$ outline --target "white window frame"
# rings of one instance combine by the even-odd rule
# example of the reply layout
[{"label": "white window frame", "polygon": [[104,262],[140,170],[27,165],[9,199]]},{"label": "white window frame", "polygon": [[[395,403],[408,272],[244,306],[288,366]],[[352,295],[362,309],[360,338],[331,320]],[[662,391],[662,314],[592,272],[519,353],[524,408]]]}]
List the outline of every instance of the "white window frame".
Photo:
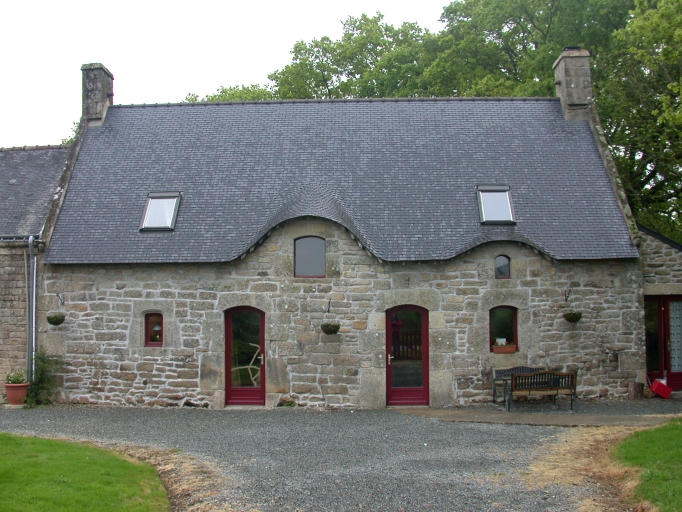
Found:
[{"label": "white window frame", "polygon": [[[148,195],[142,219],[140,226],[140,230],[148,231],[153,230],[166,230],[164,231],[174,230],[174,228],[178,212],[181,195],[181,192],[150,192]],[[163,225],[148,225],[149,212],[152,211],[154,200],[167,200],[169,199],[174,199],[173,210],[169,222]]]},{"label": "white window frame", "polygon": [[[510,187],[502,185],[479,185],[477,188],[477,193],[481,223],[486,224],[515,224],[515,218]],[[484,195],[487,193],[505,193],[506,195],[509,214],[509,218],[491,218],[491,215],[486,216],[486,213],[484,205]]]}]

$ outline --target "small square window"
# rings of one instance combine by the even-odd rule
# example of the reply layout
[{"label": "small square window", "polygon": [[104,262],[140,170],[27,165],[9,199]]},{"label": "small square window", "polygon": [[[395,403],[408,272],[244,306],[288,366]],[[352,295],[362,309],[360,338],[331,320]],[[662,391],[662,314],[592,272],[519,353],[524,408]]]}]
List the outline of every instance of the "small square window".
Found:
[{"label": "small square window", "polygon": [[180,200],[180,192],[168,192],[166,193],[149,193],[140,229],[143,230],[170,230],[174,229],[176,219]]},{"label": "small square window", "polygon": [[502,224],[514,223],[514,218],[511,197],[511,192],[509,186],[478,186],[477,189],[479,201],[480,214],[482,223],[504,223]]},{"label": "small square window", "polygon": [[159,347],[163,345],[163,316],[159,313],[149,313],[145,315],[145,346],[155,347]]}]

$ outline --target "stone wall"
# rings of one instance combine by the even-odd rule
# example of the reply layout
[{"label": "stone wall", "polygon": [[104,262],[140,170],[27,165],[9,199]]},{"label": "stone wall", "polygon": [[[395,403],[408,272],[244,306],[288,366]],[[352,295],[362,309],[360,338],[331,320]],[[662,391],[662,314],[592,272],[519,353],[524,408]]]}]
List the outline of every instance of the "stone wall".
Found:
[{"label": "stone wall", "polygon": [[26,369],[27,317],[27,313],[25,249],[11,244],[6,245],[0,245],[0,376],[3,380],[7,372]]},{"label": "stone wall", "polygon": [[[490,368],[518,364],[544,364],[555,370],[578,370],[579,396],[626,395],[628,382],[644,380],[644,361],[642,276],[638,260],[552,262],[527,246],[515,243],[490,243],[446,262],[412,263],[385,263],[370,255],[339,225],[324,220],[296,219],[274,229],[261,246],[234,264],[48,266],[43,276],[39,321],[39,342],[49,350],[63,353],[69,363],[64,385],[65,399],[75,402],[160,405],[224,406],[224,310],[237,306],[253,306],[265,312],[267,402],[270,406],[286,395],[302,405],[334,407],[384,407],[386,402],[385,310],[400,304],[420,305],[429,311],[430,406],[441,407],[491,399]],[[490,308],[504,304],[518,308],[519,352],[509,355],[491,354],[488,342],[488,317]],[[293,278],[293,241],[300,236],[319,236],[326,239],[328,277],[320,279]],[[164,314],[165,341],[162,348],[144,348],[144,314],[152,310]],[[512,279],[494,280],[493,258],[503,253],[512,259]],[[65,311],[68,320],[58,328],[44,324],[45,313],[59,310]],[[321,335],[320,323],[332,320],[341,323],[339,335]],[[582,310],[583,318],[576,324],[566,323],[561,314],[568,309]],[[54,293],[64,294],[65,304],[60,306]]]},{"label": "stone wall", "polygon": [[682,295],[682,251],[675,248],[649,235],[642,233],[642,240],[640,248],[645,295]]}]

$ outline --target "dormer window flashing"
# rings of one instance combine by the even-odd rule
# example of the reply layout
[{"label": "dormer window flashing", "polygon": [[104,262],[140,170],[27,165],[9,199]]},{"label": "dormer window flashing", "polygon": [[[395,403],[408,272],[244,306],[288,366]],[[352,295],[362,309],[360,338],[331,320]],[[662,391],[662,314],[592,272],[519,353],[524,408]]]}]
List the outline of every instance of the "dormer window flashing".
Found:
[{"label": "dormer window flashing", "polygon": [[173,230],[176,220],[181,196],[181,192],[149,192],[140,228],[140,230]]},{"label": "dormer window flashing", "polygon": [[480,216],[482,224],[514,224],[515,220],[511,196],[511,191],[509,186],[503,185],[478,185],[477,190]]}]

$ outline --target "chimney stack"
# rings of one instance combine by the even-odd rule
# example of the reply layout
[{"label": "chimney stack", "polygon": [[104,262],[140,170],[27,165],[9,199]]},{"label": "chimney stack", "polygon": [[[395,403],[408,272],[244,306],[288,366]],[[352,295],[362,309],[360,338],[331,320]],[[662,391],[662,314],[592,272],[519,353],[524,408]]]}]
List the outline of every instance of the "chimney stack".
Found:
[{"label": "chimney stack", "polygon": [[592,88],[590,64],[590,53],[577,47],[565,47],[562,53],[553,65],[555,76],[556,95],[560,98],[566,121],[589,121],[589,108],[592,98]]},{"label": "chimney stack", "polygon": [[83,90],[83,110],[82,114],[86,119],[90,126],[100,126],[104,121],[108,107],[113,104],[113,82],[114,78],[111,72],[100,63],[82,64]]}]

